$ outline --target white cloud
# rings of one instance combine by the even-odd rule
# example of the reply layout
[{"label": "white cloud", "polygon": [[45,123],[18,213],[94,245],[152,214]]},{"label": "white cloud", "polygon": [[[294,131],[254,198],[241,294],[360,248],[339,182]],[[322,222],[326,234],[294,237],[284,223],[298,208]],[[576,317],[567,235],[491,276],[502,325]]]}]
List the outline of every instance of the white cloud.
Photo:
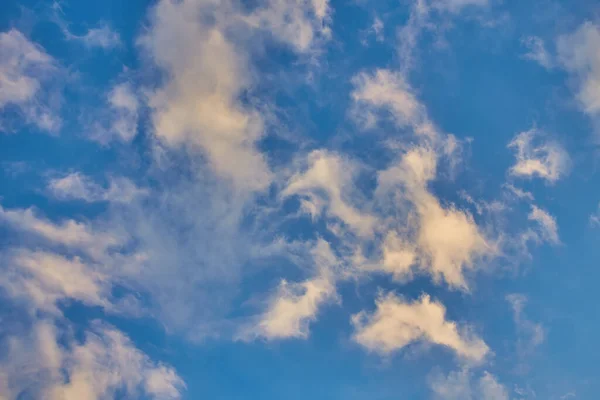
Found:
[{"label": "white cloud", "polygon": [[479,379],[475,380],[471,371],[467,369],[463,369],[458,371],[452,372],[445,376],[439,374],[430,379],[430,387],[434,395],[434,398],[440,400],[509,400],[508,390],[497,381],[496,377],[486,371]]},{"label": "white cloud", "polygon": [[355,76],[352,80],[355,88],[351,95],[357,106],[353,112],[358,121],[362,122],[368,127],[373,126],[376,117],[375,110],[382,108],[388,110],[396,123],[402,127],[410,126],[416,127],[422,124],[425,118],[424,109],[415,96],[402,74],[385,69],[378,69],[373,74],[361,73]]},{"label": "white cloud", "polygon": [[492,246],[488,243],[470,214],[454,207],[443,207],[438,199],[428,191],[427,185],[436,175],[436,154],[428,148],[418,147],[405,153],[399,163],[379,173],[378,188],[378,196],[383,197],[391,191],[398,193],[412,204],[417,217],[413,222],[416,232],[412,238],[418,251],[418,262],[422,270],[431,274],[436,281],[445,280],[450,286],[466,289],[467,285],[463,274],[464,268],[472,268],[476,259],[495,252]]},{"label": "white cloud", "polygon": [[589,221],[590,225],[595,227],[600,226],[600,205],[598,205],[597,210],[589,216]]},{"label": "white cloud", "polygon": [[59,223],[55,223],[49,220],[37,216],[33,209],[20,209],[8,210],[0,207],[0,219],[8,223],[16,230],[36,235],[52,243],[69,247],[83,252],[96,259],[103,257],[105,252],[108,248],[122,244],[123,237],[114,233],[93,230],[90,226],[84,223],[69,219]]},{"label": "white cloud", "polygon": [[584,112],[592,116],[597,116],[600,112],[600,56],[600,27],[591,22],[584,22],[577,30],[570,34],[560,36],[557,41],[558,58],[562,66],[567,70],[572,73],[577,82],[578,88],[578,99],[582,107]]},{"label": "white cloud", "polygon": [[[31,42],[19,31],[13,29],[0,33],[0,112],[8,106],[17,106],[25,120],[43,130],[51,132],[55,132],[60,128],[61,122],[45,92],[46,85],[57,72],[58,67],[54,59],[39,46]],[[7,130],[10,128],[4,127],[4,122],[0,122],[0,130]]]},{"label": "white cloud", "polygon": [[567,171],[569,161],[569,157],[565,150],[559,145],[553,142],[545,142],[541,143],[538,139],[540,135],[538,129],[532,128],[531,130],[520,133],[509,143],[508,147],[516,150],[516,164],[510,168],[510,173],[515,176],[529,178],[538,177],[544,179],[551,183],[555,182],[563,176]]},{"label": "white cloud", "polygon": [[508,392],[504,386],[498,382],[494,376],[486,372],[479,382],[479,390],[481,394],[481,399],[486,400],[509,400]]},{"label": "white cloud", "polygon": [[314,216],[322,213],[323,207],[330,216],[337,218],[347,225],[358,235],[367,236],[372,234],[376,220],[373,216],[356,208],[351,204],[351,200],[355,200],[358,196],[353,185],[354,174],[356,169],[350,160],[345,159],[337,154],[324,151],[314,151],[308,155],[308,167],[305,172],[296,174],[290,178],[287,187],[280,193],[284,197],[299,195],[304,197],[304,209]]},{"label": "white cloud", "polygon": [[48,191],[55,197],[61,200],[82,200],[88,202],[96,202],[105,201],[119,203],[128,203],[148,194],[148,190],[139,188],[130,179],[119,177],[109,179],[109,186],[105,188],[95,182],[89,177],[78,172],[72,172],[60,178],[53,178],[48,183]]},{"label": "white cloud", "polygon": [[107,25],[102,25],[99,27],[90,29],[83,35],[76,35],[65,29],[62,30],[68,40],[72,40],[79,41],[85,45],[85,46],[90,48],[97,47],[107,50],[121,46],[121,40],[119,34],[113,30]]},{"label": "white cloud", "polygon": [[526,200],[533,201],[534,197],[532,193],[519,188],[511,184],[506,184],[502,187],[508,189],[509,192],[517,198]]},{"label": "white cloud", "polygon": [[386,236],[385,240],[382,247],[383,253],[382,266],[383,264],[383,270],[393,275],[396,280],[405,280],[412,277],[412,267],[417,263],[417,250],[414,245],[403,238],[393,231],[390,231]]},{"label": "white cloud", "polygon": [[[274,41],[290,45],[299,52],[307,52],[312,45],[316,30],[323,30],[329,13],[327,1],[302,2],[287,0],[270,0],[260,5],[249,14],[242,14],[227,1],[216,4],[208,0],[199,2],[185,1],[180,2],[160,1],[151,12],[151,28],[140,41],[157,67],[164,71],[168,77],[164,84],[149,94],[155,135],[165,144],[171,147],[189,145],[203,152],[209,164],[218,176],[230,180],[236,188],[250,191],[263,189],[271,182],[272,174],[263,155],[256,146],[264,134],[265,120],[258,109],[239,100],[242,94],[250,90],[254,82],[250,50],[255,46],[247,42],[249,37],[256,38],[255,31],[265,29],[271,32]],[[182,45],[173,46],[174,41]]]},{"label": "white cloud", "polygon": [[544,41],[540,37],[534,36],[528,36],[521,40],[523,46],[524,46],[529,50],[523,57],[538,63],[544,68],[549,69],[553,67],[554,63],[552,57],[548,52],[545,45]]},{"label": "white cloud", "polygon": [[241,336],[249,338],[262,337],[271,340],[293,338],[307,338],[309,334],[309,324],[316,320],[319,309],[323,304],[337,299],[335,284],[335,269],[339,263],[338,259],[333,253],[329,244],[325,240],[319,239],[311,252],[312,256],[317,269],[315,277],[299,283],[289,283],[284,279],[280,284],[276,294],[270,300],[266,311],[260,316],[256,325],[248,328]]},{"label": "white cloud", "polygon": [[383,22],[380,18],[376,17],[375,17],[372,25],[370,29],[373,33],[374,34],[377,41],[382,42],[384,41],[384,29],[385,27]]},{"label": "white cloud", "polygon": [[517,343],[517,351],[519,356],[525,360],[531,355],[534,350],[544,342],[546,335],[545,329],[541,323],[536,323],[528,319],[524,311],[525,306],[527,302],[527,297],[520,294],[510,294],[505,297],[512,307],[514,320],[519,337]]},{"label": "white cloud", "polygon": [[532,205],[531,211],[529,215],[528,214],[528,219],[537,223],[539,232],[542,239],[549,242],[553,244],[560,244],[560,239],[558,233],[558,227],[555,218],[546,211],[541,209],[534,205]]},{"label": "white cloud", "polygon": [[410,303],[392,294],[381,297],[376,301],[377,308],[375,312],[371,314],[364,312],[354,315],[352,320],[356,330],[354,337],[355,341],[369,350],[384,354],[389,354],[415,342],[428,342],[446,347],[452,350],[460,357],[468,361],[481,362],[485,357],[489,350],[488,346],[466,328],[459,329],[454,322],[447,321],[445,316],[446,310],[442,304],[431,300],[429,296],[423,295],[420,299]]},{"label": "white cloud", "polygon": [[138,115],[139,102],[133,90],[132,86],[128,83],[122,83],[114,86],[108,96],[108,102],[114,113],[114,118],[111,125],[110,131],[116,134],[122,140],[126,142],[131,141],[137,133]]},{"label": "white cloud", "polygon": [[[229,40],[216,24],[203,24],[204,18],[198,18],[204,3],[161,1],[154,8],[151,14],[152,27],[141,42],[158,67],[165,71],[168,78],[164,85],[149,95],[152,111],[152,119],[156,136],[171,147],[189,144],[202,149],[216,174],[233,181],[236,186],[251,189],[262,189],[270,182],[271,174],[263,155],[256,149],[256,144],[263,134],[263,119],[257,111],[242,104],[237,100],[241,93],[250,87],[251,81],[248,66],[248,54]],[[224,17],[216,14],[218,23]],[[172,46],[175,41],[182,46]]]},{"label": "white cloud", "polygon": [[319,307],[322,303],[335,297],[335,286],[325,277],[320,277],[303,282],[291,284],[286,281],[282,281],[275,297],[258,325],[258,334],[268,339],[297,338],[307,338],[309,333],[309,323],[315,320]]},{"label": "white cloud", "polygon": [[0,280],[0,284],[10,293],[12,298],[24,300],[34,309],[42,310],[57,314],[59,313],[57,306],[59,302],[67,300],[76,300],[88,305],[108,307],[109,303],[107,299],[110,295],[110,278],[105,274],[94,269],[77,257],[69,258],[52,253],[41,251],[20,250],[16,252],[5,261],[8,265],[7,274]]},{"label": "white cloud", "polygon": [[32,330],[29,335],[10,338],[8,342],[8,354],[0,363],[0,376],[6,376],[8,383],[3,391],[10,399],[23,397],[69,400],[95,400],[112,398],[119,393],[125,394],[128,398],[146,398],[166,400],[179,399],[185,384],[171,367],[154,362],[134,346],[129,338],[114,328],[97,322],[85,334],[85,338],[81,343],[66,333],[61,333],[51,321],[40,320],[35,322]]},{"label": "white cloud", "polygon": [[330,12],[329,1],[325,0],[300,1],[294,0],[266,0],[264,4],[260,6],[244,19],[248,24],[257,28],[263,28],[272,34],[275,40],[288,43],[300,52],[308,52],[318,38],[329,38],[330,30],[327,24]]}]

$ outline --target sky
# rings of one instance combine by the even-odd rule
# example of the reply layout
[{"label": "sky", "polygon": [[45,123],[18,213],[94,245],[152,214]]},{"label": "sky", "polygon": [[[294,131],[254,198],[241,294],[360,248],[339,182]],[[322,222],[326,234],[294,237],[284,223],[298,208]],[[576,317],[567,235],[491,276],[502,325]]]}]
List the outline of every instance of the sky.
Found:
[{"label": "sky", "polygon": [[600,314],[597,306],[600,224],[600,3],[590,0],[251,0],[58,1],[6,0],[0,3],[0,400],[209,399],[310,400],[545,400],[596,399],[600,389]]}]

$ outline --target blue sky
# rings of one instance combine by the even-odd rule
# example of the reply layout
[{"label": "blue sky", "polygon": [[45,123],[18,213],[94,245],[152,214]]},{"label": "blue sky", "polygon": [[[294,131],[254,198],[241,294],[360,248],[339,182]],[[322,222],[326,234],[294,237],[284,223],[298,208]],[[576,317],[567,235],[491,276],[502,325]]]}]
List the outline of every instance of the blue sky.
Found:
[{"label": "blue sky", "polygon": [[289,0],[227,1],[191,0],[56,2],[7,0],[0,7],[0,399],[399,399],[466,400],[595,399],[600,391],[597,300],[600,218],[597,151],[600,135],[600,7],[594,1],[410,0],[382,1]]}]

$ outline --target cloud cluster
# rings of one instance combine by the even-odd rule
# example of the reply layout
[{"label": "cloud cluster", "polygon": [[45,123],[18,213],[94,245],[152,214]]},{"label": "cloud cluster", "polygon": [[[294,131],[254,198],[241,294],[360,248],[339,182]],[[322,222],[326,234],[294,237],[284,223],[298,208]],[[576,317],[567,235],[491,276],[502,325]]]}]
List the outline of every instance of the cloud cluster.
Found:
[{"label": "cloud cluster", "polygon": [[[63,316],[64,309],[74,302],[106,312],[157,317],[167,331],[198,341],[210,336],[251,340],[307,339],[323,307],[341,300],[337,285],[351,279],[359,286],[368,276],[385,274],[404,284],[419,275],[431,279],[434,286],[470,294],[473,273],[487,267],[485,262],[499,254],[498,241],[479,206],[477,215],[459,201],[448,201],[433,187],[461,162],[461,142],[437,127],[408,77],[419,32],[428,28],[432,14],[451,16],[470,7],[486,7],[488,0],[420,0],[413,4],[407,25],[400,31],[402,67],[358,72],[351,80],[351,114],[360,129],[372,129],[387,118],[400,139],[387,141],[377,168],[366,164],[357,155],[320,147],[298,152],[284,168],[275,168],[263,145],[269,133],[271,104],[260,97],[260,73],[254,62],[269,46],[278,46],[303,61],[318,56],[320,46],[329,39],[332,14],[328,1],[268,0],[243,6],[233,1],[197,0],[161,0],[151,7],[147,24],[136,47],[148,70],[161,78],[138,88],[132,81],[120,81],[105,91],[106,112],[88,137],[108,146],[115,140],[128,147],[141,132],[143,112],[148,109],[148,132],[144,131],[151,185],[141,188],[128,178],[110,177],[104,185],[77,171],[50,178],[45,193],[59,201],[101,203],[105,211],[95,219],[48,218],[35,208],[0,208],[0,221],[19,236],[20,245],[1,252],[3,271],[0,284],[9,301],[25,309],[33,327],[30,337],[10,339],[10,352],[0,368],[0,388],[13,396],[27,395],[60,399],[105,399],[123,393],[128,397],[178,398],[185,385],[172,368],[149,359],[118,329],[96,322],[86,328],[82,340],[70,336],[70,324]],[[445,305],[426,294],[413,300],[384,292],[374,300],[375,310],[352,311],[353,340],[364,349],[385,356],[416,344],[430,344],[451,350],[466,369],[432,381],[432,392],[441,399],[509,399],[506,389],[487,371],[476,378],[471,369],[482,365],[493,352],[469,324],[448,320]],[[16,106],[42,128],[55,131],[54,114],[38,100],[46,78],[58,68],[54,59],[15,30],[0,34],[0,107]],[[516,136],[509,146],[517,155],[509,175],[524,178],[538,177],[553,184],[567,173],[568,155],[558,144],[542,140],[534,128]],[[228,317],[239,301],[239,283],[274,260],[290,263],[301,271],[297,280],[278,278],[268,296],[252,293],[250,298],[264,298],[254,315],[233,320]],[[548,212],[533,204],[527,218],[536,228],[527,231],[525,239],[560,244],[557,222]],[[105,26],[78,37],[66,31],[66,37],[92,47],[115,48],[121,37]],[[592,63],[585,51],[571,67],[586,85],[594,79],[584,73]],[[308,237],[298,238],[281,226],[298,222],[310,225]],[[533,201],[533,195],[507,183],[505,190],[520,200]],[[20,366],[31,375],[14,376],[8,365]],[[514,297],[515,320],[525,326],[517,301]],[[584,92],[582,100],[592,112],[595,102]],[[587,32],[582,37],[563,39],[584,42],[595,34]],[[42,377],[36,387],[26,387],[33,376]],[[41,353],[43,361],[32,367],[33,355]],[[468,197],[475,206],[483,204]]]},{"label": "cloud cluster", "polygon": [[0,393],[8,399],[21,397],[69,400],[92,400],[113,398],[120,393],[125,394],[128,398],[179,399],[185,386],[182,380],[171,367],[154,362],[136,348],[128,337],[114,328],[96,321],[80,342],[68,333],[61,333],[53,322],[41,319],[34,324],[29,334],[21,337],[10,337],[7,342],[8,352],[0,365]]}]

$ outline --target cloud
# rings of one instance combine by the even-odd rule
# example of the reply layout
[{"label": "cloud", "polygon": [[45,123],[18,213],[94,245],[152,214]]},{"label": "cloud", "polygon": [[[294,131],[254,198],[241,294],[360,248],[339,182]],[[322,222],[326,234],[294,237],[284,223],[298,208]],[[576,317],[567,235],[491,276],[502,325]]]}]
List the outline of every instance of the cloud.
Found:
[{"label": "cloud", "polygon": [[540,37],[534,36],[527,36],[529,37],[522,38],[521,42],[523,46],[527,48],[528,52],[523,55],[523,57],[532,61],[536,62],[546,69],[549,69],[553,67],[554,63],[553,59],[546,49],[544,41]]},{"label": "cloud", "polygon": [[138,126],[141,104],[140,96],[138,94],[132,83],[125,81],[114,85],[104,94],[104,105],[93,110],[89,110],[86,115],[89,119],[87,130],[88,130],[87,137],[103,145],[107,145],[114,141],[119,141],[123,143],[130,143],[136,136],[138,132]]},{"label": "cloud", "polygon": [[51,320],[41,320],[35,322],[29,335],[8,338],[8,353],[0,363],[0,376],[7,376],[7,383],[2,392],[11,398],[23,397],[72,400],[91,400],[112,398],[118,394],[124,394],[129,398],[145,398],[169,400],[179,399],[185,384],[172,368],[166,365],[154,362],[134,346],[129,338],[113,327],[97,322],[85,334],[85,338],[80,343],[67,333],[60,332]]},{"label": "cloud", "polygon": [[369,31],[373,33],[375,37],[378,42],[383,42],[385,38],[384,33],[384,29],[385,27],[383,22],[380,18],[376,16],[373,21],[373,23],[370,28]]},{"label": "cloud", "polygon": [[438,374],[432,377],[429,383],[435,399],[442,400],[509,400],[508,390],[497,381],[496,377],[486,371],[476,380],[474,380],[472,372],[467,369],[463,369],[458,371],[452,372],[445,376]]},{"label": "cloud", "polygon": [[586,22],[581,25],[572,33],[558,37],[557,44],[558,58],[561,65],[572,74],[576,81],[578,88],[577,98],[581,105],[584,112],[591,116],[597,116],[600,112],[600,59],[597,57],[600,52],[600,28],[595,24],[591,22]]},{"label": "cloud", "polygon": [[351,161],[331,152],[316,150],[307,156],[308,167],[306,171],[293,175],[289,180],[287,185],[280,194],[285,198],[294,195],[303,196],[303,208],[315,217],[325,210],[329,216],[339,219],[357,234],[365,236],[372,234],[376,220],[373,216],[354,207],[349,201],[356,200],[358,196],[353,185],[354,175],[356,168]]},{"label": "cloud", "polygon": [[315,320],[319,306],[327,300],[335,297],[335,287],[326,277],[319,277],[304,282],[291,284],[284,280],[280,285],[277,294],[259,323],[258,328],[260,336],[270,339],[294,338],[307,338],[309,333],[309,323]]},{"label": "cloud", "polygon": [[114,113],[114,118],[110,130],[116,134],[120,139],[127,142],[132,140],[137,133],[137,129],[139,102],[130,83],[122,83],[114,86],[108,96],[108,102]]},{"label": "cloud", "polygon": [[513,311],[514,321],[518,332],[517,351],[520,358],[522,359],[521,362],[526,362],[527,358],[530,357],[537,347],[541,345],[545,340],[546,334],[544,327],[541,323],[535,323],[528,319],[525,314],[524,309],[527,302],[527,297],[520,294],[511,294],[506,296],[506,300],[510,303]]},{"label": "cloud", "polygon": [[82,251],[93,258],[98,259],[102,257],[108,248],[122,244],[123,238],[122,236],[113,232],[94,231],[90,226],[84,223],[69,219],[65,220],[60,223],[55,223],[42,217],[38,217],[33,209],[16,209],[10,210],[0,207],[0,220],[4,221],[17,230],[40,237],[51,243],[64,246]]},{"label": "cloud", "polygon": [[[149,93],[149,102],[152,112],[151,116],[155,134],[168,147],[186,146],[201,150],[214,172],[219,176],[230,181],[236,188],[246,191],[262,190],[270,184],[273,177],[266,159],[256,146],[265,134],[265,120],[258,108],[239,100],[241,96],[252,89],[254,82],[251,50],[254,46],[246,42],[249,36],[256,37],[257,31],[271,31],[273,41],[290,46],[298,52],[306,52],[312,47],[316,29],[323,29],[328,16],[328,3],[323,0],[310,2],[278,1],[272,0],[259,5],[248,14],[242,14],[228,2],[221,2],[217,7],[210,1],[159,2],[153,9],[150,16],[151,28],[139,41],[153,62],[167,77],[164,84]],[[174,41],[182,46],[173,46]]]},{"label": "cloud", "polygon": [[[58,72],[58,66],[55,60],[39,46],[31,42],[19,31],[12,29],[8,31],[0,33],[0,111],[4,111],[9,106],[17,107],[26,122],[35,125],[42,130],[50,132],[57,132],[61,125],[61,120],[47,91],[49,83]],[[0,121],[0,130],[10,131],[13,121]]]},{"label": "cloud", "polygon": [[591,226],[595,227],[600,226],[600,204],[597,208],[597,210],[591,214],[590,214],[589,218],[589,222]]},{"label": "cloud", "polygon": [[330,12],[329,0],[298,1],[294,0],[267,0],[243,20],[255,28],[265,28],[276,40],[288,43],[298,52],[306,52],[311,49],[315,41],[319,38],[328,39],[330,34],[330,30],[327,24]]},{"label": "cloud", "polygon": [[407,302],[393,294],[389,294],[376,299],[377,310],[371,315],[364,311],[351,317],[355,329],[354,340],[369,350],[383,354],[389,354],[415,342],[428,342],[446,347],[452,350],[460,357],[468,361],[481,362],[490,350],[485,343],[465,328],[459,329],[454,322],[447,321],[445,317],[446,309],[442,304],[431,300],[428,295],[424,295],[419,299],[411,303]]},{"label": "cloud", "polygon": [[100,23],[98,27],[89,29],[83,34],[79,35],[72,32],[69,28],[69,24],[64,18],[64,12],[59,2],[55,1],[52,5],[53,14],[51,18],[58,25],[67,41],[71,41],[78,42],[89,48],[101,48],[105,50],[110,50],[122,45],[120,35],[115,31],[106,23]]},{"label": "cloud", "polygon": [[97,28],[89,28],[86,33],[82,35],[77,35],[72,33],[65,27],[63,27],[63,32],[68,40],[79,41],[87,47],[92,48],[97,47],[106,50],[114,49],[122,44],[119,34],[113,30],[108,25],[104,24]]},{"label": "cloud", "polygon": [[[411,223],[416,224],[412,240],[415,244],[418,252],[417,260],[422,270],[431,274],[435,281],[445,280],[450,286],[466,289],[467,285],[463,273],[464,268],[473,268],[475,259],[494,253],[494,247],[489,244],[470,214],[454,207],[443,207],[437,198],[429,192],[427,185],[435,176],[437,163],[435,154],[431,149],[424,147],[417,147],[406,152],[402,157],[399,163],[379,173],[377,192],[379,197],[386,197],[386,193],[395,192],[413,205],[416,216]],[[400,268],[406,271],[406,266]]]},{"label": "cloud", "polygon": [[417,0],[412,2],[407,22],[398,31],[398,50],[400,72],[405,76],[416,66],[416,58],[417,48],[421,35],[425,32],[431,31],[438,33],[447,24],[447,20],[456,16],[464,10],[473,9],[482,9],[490,4],[488,0]]},{"label": "cloud", "polygon": [[541,136],[537,129],[533,128],[531,130],[520,133],[509,143],[508,147],[516,150],[516,164],[510,168],[510,174],[519,177],[529,178],[538,177],[552,183],[556,181],[566,174],[569,162],[569,157],[565,150],[559,145],[553,142],[546,142],[542,143],[537,139]]},{"label": "cloud", "polygon": [[[271,181],[271,173],[263,156],[256,147],[256,143],[263,135],[264,121],[258,111],[240,103],[237,98],[253,83],[247,67],[249,55],[227,38],[219,24],[208,25],[203,23],[206,18],[197,18],[201,11],[205,9],[202,2],[185,1],[181,2],[161,1],[153,9],[150,16],[151,29],[140,41],[153,61],[168,77],[163,85],[149,95],[154,132],[162,142],[170,146],[190,145],[204,151],[210,165],[219,176],[232,180],[235,185],[253,190],[264,188]],[[219,23],[224,16],[215,13],[214,17]],[[171,46],[175,41],[183,46]]]},{"label": "cloud", "polygon": [[106,274],[94,269],[77,257],[69,258],[45,251],[21,250],[15,252],[3,262],[9,265],[0,281],[0,286],[4,287],[12,298],[24,301],[34,310],[41,310],[59,315],[58,303],[67,300],[77,300],[87,305],[107,307],[109,303],[107,299],[110,295],[110,279]]},{"label": "cloud", "polygon": [[424,119],[424,110],[401,73],[379,68],[373,74],[361,73],[352,78],[352,82],[355,88],[351,95],[357,106],[353,114],[358,121],[363,123],[368,127],[372,127],[376,120],[375,110],[383,108],[389,111],[396,124],[402,127],[415,127],[422,124]]},{"label": "cloud", "polygon": [[118,177],[109,179],[109,186],[105,188],[95,182],[89,177],[77,172],[72,172],[60,178],[53,178],[48,183],[48,190],[53,197],[62,200],[81,200],[87,202],[100,202],[104,201],[118,203],[128,203],[138,198],[148,194],[148,190],[139,188],[131,181],[126,178]]},{"label": "cloud", "polygon": [[534,197],[532,193],[516,187],[514,185],[510,184],[506,184],[502,187],[508,189],[508,191],[518,199],[522,199],[532,201],[534,200]]},{"label": "cloud", "polygon": [[433,7],[446,11],[450,12],[455,13],[462,11],[465,7],[484,7],[489,5],[489,0],[433,0],[432,3]]},{"label": "cloud", "polygon": [[559,244],[560,242],[557,224],[555,218],[545,211],[546,210],[541,209],[534,205],[532,205],[530,214],[528,215],[528,219],[537,223],[541,238],[544,240],[553,244]]},{"label": "cloud", "polygon": [[309,335],[309,324],[316,320],[319,308],[326,303],[337,300],[334,270],[339,263],[330,246],[325,240],[319,239],[311,252],[312,257],[317,268],[316,276],[299,283],[292,283],[282,280],[275,295],[270,300],[266,311],[259,317],[254,325],[247,328],[242,334],[242,338],[251,338],[263,337],[270,340],[293,338],[301,338],[306,339]]}]

